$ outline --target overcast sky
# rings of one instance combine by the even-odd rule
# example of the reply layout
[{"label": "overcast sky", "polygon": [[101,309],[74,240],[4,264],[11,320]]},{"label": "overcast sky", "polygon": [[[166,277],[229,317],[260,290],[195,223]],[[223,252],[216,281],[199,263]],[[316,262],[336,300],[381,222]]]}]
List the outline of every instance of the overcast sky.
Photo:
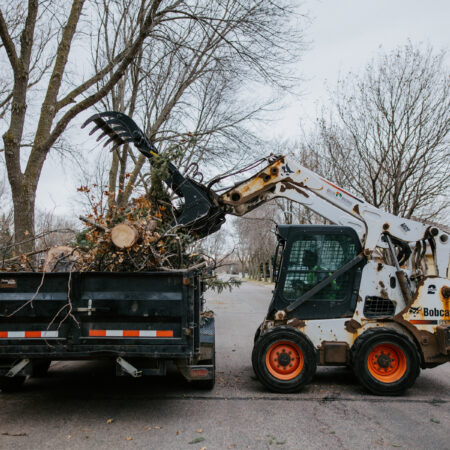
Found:
[{"label": "overcast sky", "polygon": [[[266,137],[299,137],[300,122],[305,126],[313,120],[320,105],[327,102],[327,85],[331,87],[335,84],[339,75],[352,71],[360,71],[370,59],[376,55],[380,48],[387,51],[406,43],[409,38],[414,43],[430,44],[436,49],[449,47],[449,34],[450,0],[445,0],[308,0],[303,2],[312,20],[305,36],[311,43],[298,65],[298,70],[305,80],[302,86],[304,94],[301,99],[293,98],[288,108],[280,114],[280,120],[260,131]],[[51,209],[57,214],[71,214],[72,207],[67,200],[74,198],[76,187],[79,183],[74,174],[68,167],[62,168],[58,160],[53,158],[44,168],[38,189],[38,208]]]}]

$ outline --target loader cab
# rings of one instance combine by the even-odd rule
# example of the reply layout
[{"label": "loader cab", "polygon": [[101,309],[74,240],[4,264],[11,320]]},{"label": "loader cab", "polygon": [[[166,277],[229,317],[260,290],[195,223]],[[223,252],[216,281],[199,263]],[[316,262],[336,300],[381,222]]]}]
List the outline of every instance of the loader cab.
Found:
[{"label": "loader cab", "polygon": [[[277,230],[278,244],[275,257],[276,265],[276,283],[273,297],[269,309],[267,318],[273,319],[274,313],[285,308],[327,277],[347,263],[353,260],[362,250],[361,243],[355,231],[351,227],[316,225],[278,225]],[[326,319],[348,317],[352,317],[356,306],[359,291],[363,261],[344,273],[288,314],[288,318],[309,319]]]}]

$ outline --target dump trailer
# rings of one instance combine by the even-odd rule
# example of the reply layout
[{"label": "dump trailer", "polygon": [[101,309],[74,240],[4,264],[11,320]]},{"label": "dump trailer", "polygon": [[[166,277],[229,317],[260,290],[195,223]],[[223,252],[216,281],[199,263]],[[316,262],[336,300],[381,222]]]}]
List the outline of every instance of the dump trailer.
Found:
[{"label": "dump trailer", "polygon": [[9,391],[19,388],[28,376],[43,376],[53,360],[115,360],[117,374],[138,377],[148,375],[165,375],[169,361],[175,363],[183,376],[198,388],[212,389],[215,378],[215,349],[214,318],[211,312],[203,313],[204,303],[203,297],[204,285],[199,271],[180,270],[167,272],[113,273],[78,272],[52,273],[0,273],[0,390]]}]

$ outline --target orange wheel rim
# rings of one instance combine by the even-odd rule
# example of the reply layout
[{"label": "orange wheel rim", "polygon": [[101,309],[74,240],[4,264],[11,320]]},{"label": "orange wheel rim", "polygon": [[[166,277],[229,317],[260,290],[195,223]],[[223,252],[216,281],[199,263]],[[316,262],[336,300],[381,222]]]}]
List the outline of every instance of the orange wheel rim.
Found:
[{"label": "orange wheel rim", "polygon": [[278,341],[270,346],[266,353],[265,360],[266,367],[271,375],[280,380],[289,380],[293,379],[301,373],[304,365],[304,357],[302,351],[295,343],[288,341]]},{"label": "orange wheel rim", "polygon": [[388,343],[375,346],[370,352],[368,356],[367,363],[368,369],[370,373],[375,379],[384,383],[392,383],[401,379],[407,371],[407,359],[405,354],[401,348],[393,344],[386,344]]}]

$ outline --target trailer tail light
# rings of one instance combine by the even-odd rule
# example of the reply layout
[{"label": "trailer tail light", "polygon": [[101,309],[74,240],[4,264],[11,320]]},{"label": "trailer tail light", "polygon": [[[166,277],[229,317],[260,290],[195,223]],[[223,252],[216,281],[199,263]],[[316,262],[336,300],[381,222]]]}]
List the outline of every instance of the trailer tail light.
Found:
[{"label": "trailer tail light", "polygon": [[190,371],[190,375],[192,379],[204,378],[208,377],[209,373],[207,368],[192,368]]}]

